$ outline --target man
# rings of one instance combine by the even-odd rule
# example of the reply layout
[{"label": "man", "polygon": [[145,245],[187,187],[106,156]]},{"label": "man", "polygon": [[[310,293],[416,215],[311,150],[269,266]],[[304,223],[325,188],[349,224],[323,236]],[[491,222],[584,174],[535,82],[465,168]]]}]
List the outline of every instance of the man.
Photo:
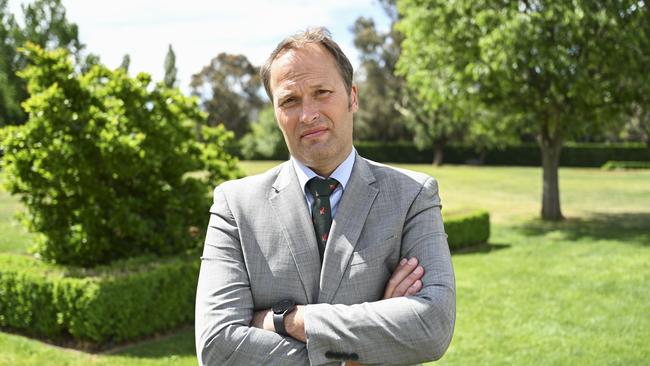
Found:
[{"label": "man", "polygon": [[200,365],[340,365],[344,362],[366,364],[412,364],[441,357],[451,340],[455,317],[455,290],[453,270],[440,213],[440,203],[435,179],[422,174],[392,168],[366,160],[357,155],[352,144],[353,113],[358,109],[357,88],[352,82],[352,66],[326,30],[321,28],[300,33],[281,42],[261,70],[265,88],[273,103],[277,121],[291,154],[290,160],[263,174],[225,183],[215,189],[199,278],[196,311],[196,337],[198,358]]}]

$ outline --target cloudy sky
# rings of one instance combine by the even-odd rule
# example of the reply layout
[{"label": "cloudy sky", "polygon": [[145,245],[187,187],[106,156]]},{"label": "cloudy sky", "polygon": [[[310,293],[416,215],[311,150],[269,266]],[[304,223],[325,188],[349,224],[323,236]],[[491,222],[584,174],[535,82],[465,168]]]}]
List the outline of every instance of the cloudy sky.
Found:
[{"label": "cloudy sky", "polygon": [[[158,0],[63,0],[67,13],[68,19],[79,26],[81,40],[86,46],[85,51],[100,55],[102,62],[111,67],[118,67],[124,54],[130,54],[130,74],[142,71],[152,74],[155,80],[162,80],[164,59],[169,43],[176,53],[176,63],[178,70],[179,85],[186,90],[192,74],[196,73],[220,52],[246,55],[253,64],[260,65],[279,41],[287,35],[310,26],[322,25],[330,29],[334,38],[350,58],[354,65],[358,66],[357,53],[353,46],[350,28],[358,16],[372,17],[382,31],[389,25],[380,5],[374,0],[339,0],[317,1],[282,0],[265,1],[241,0],[230,1],[208,0],[188,0],[180,1]],[[10,6],[17,18],[23,18],[19,5],[30,1],[10,0]]]}]

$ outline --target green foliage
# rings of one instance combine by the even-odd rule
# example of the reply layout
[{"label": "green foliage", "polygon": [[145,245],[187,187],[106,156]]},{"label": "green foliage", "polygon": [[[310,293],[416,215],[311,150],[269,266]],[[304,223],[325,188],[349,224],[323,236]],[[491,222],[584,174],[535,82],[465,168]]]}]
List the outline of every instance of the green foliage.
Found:
[{"label": "green foliage", "polygon": [[10,125],[23,124],[27,116],[20,108],[20,104],[28,98],[27,89],[24,81],[17,76],[17,72],[26,66],[27,61],[22,55],[18,54],[16,48],[22,46],[27,42],[34,43],[45,49],[64,48],[79,58],[84,45],[79,41],[77,25],[68,21],[66,17],[66,12],[61,0],[37,0],[30,3],[21,5],[23,16],[23,28],[15,20],[15,16],[7,11],[7,0],[0,0],[0,125]]},{"label": "green foliage", "polygon": [[18,44],[23,45],[27,42],[33,43],[45,49],[64,48],[68,50],[73,56],[78,57],[81,50],[85,47],[79,40],[79,33],[77,25],[68,21],[66,14],[66,10],[61,0],[35,0],[34,2],[21,6],[24,16],[24,21],[25,25],[20,33],[21,38]]},{"label": "green foliage", "polygon": [[403,18],[397,27],[405,36],[398,68],[421,99],[428,101],[433,105],[462,106],[464,101],[476,101],[499,116],[498,121],[511,124],[511,128],[535,134],[542,149],[543,180],[542,218],[553,220],[561,219],[558,176],[558,161],[563,142],[592,130],[593,126],[614,120],[630,105],[640,101],[636,79],[643,73],[647,74],[650,45],[647,16],[647,4],[633,0],[613,2],[572,1],[536,2],[496,2],[485,0],[463,0],[451,2],[443,0],[400,0],[397,5]]},{"label": "green foliage", "polygon": [[67,333],[76,339],[100,343],[112,341],[116,342],[133,339],[176,327],[193,319],[194,302],[199,262],[194,255],[183,255],[163,260],[145,257],[115,263],[110,266],[96,268],[90,271],[79,268],[50,265],[26,256],[0,254],[0,326],[23,330],[36,335],[54,337]]},{"label": "green foliage", "polygon": [[175,86],[176,82],[177,74],[177,69],[175,65],[176,61],[176,57],[171,44],[169,44],[168,51],[165,58],[164,67],[165,73],[164,77],[164,81],[163,81],[166,86],[171,88]]},{"label": "green foliage", "polygon": [[644,5],[638,6],[636,1],[619,2],[611,6],[580,1],[574,2],[525,3],[505,2],[496,5],[489,1],[461,1],[453,4],[436,0],[403,0],[398,3],[404,17],[398,28],[406,34],[399,69],[422,96],[433,103],[440,103],[453,99],[475,95],[505,116],[515,116],[518,122],[528,123],[530,131],[546,134],[548,138],[565,138],[578,134],[598,119],[624,95],[628,95],[621,85],[612,88],[627,75],[621,72],[622,62],[643,55],[636,53],[644,51],[620,46],[638,36],[637,22],[643,17]]},{"label": "green foliage", "polygon": [[[384,141],[412,140],[412,134],[406,127],[405,118],[400,111],[399,105],[402,101],[403,91],[405,87],[404,79],[394,74],[396,64],[400,51],[401,34],[392,29],[384,33],[378,31],[373,20],[369,18],[358,17],[352,28],[354,36],[354,44],[360,54],[361,63],[355,77],[358,87],[358,93],[360,109],[355,115],[354,128],[354,137],[361,140]],[[388,15],[397,15],[390,10],[394,10],[394,5],[387,1],[381,2]]]},{"label": "green foliage", "polygon": [[[477,150],[474,146],[458,145],[451,145],[444,147],[445,162],[452,164],[464,164],[468,163],[490,165],[531,166],[539,166],[541,159],[539,146],[535,144],[522,144],[500,148],[484,150]],[[640,144],[609,144],[567,143],[560,158],[561,166],[592,167],[599,167],[610,160],[621,160],[650,161],[650,150]],[[388,143],[357,141],[353,144],[361,155],[372,160],[383,162],[414,163],[425,163],[430,162],[431,150],[420,150],[415,144],[406,142]]]},{"label": "green foliage", "polygon": [[250,121],[262,106],[263,102],[259,94],[261,86],[261,82],[257,66],[253,66],[244,55],[234,55],[221,53],[198,73],[192,76],[191,84],[192,94],[201,98],[204,109],[208,112],[208,124],[212,126],[223,123],[227,129],[233,131],[237,137],[241,137],[248,131]]},{"label": "green foliage", "polygon": [[480,210],[468,214],[445,216],[444,221],[445,230],[448,236],[448,245],[451,250],[455,250],[487,243],[490,236],[490,217],[488,212]]},{"label": "green foliage", "polygon": [[16,34],[18,26],[13,15],[9,13],[7,7],[8,3],[7,0],[0,0],[0,126],[11,124],[24,120],[24,114],[20,107],[20,103],[25,94],[24,85],[15,73],[17,69]]},{"label": "green foliage", "polygon": [[368,159],[380,162],[392,162],[415,163],[430,163],[431,150],[420,150],[414,143],[408,142],[392,142],[356,141],[353,145],[360,155]]},{"label": "green foliage", "polygon": [[[31,117],[24,126],[6,128],[0,137],[5,151],[3,160],[7,189],[13,194],[19,194],[27,209],[25,220],[30,230],[44,234],[37,249],[44,258],[60,263],[89,266],[144,253],[163,255],[173,254],[198,245],[195,228],[204,226],[210,201],[207,195],[211,187],[223,180],[238,176],[235,161],[221,149],[231,137],[222,128],[206,129],[207,145],[196,142],[193,126],[205,117],[193,99],[185,97],[176,89],[170,89],[161,84],[151,86],[151,77],[145,73],[131,79],[121,68],[113,71],[97,64],[85,73],[76,72],[65,50],[45,51],[34,45],[29,45],[24,53],[32,64],[20,74],[27,80],[31,97],[23,104]],[[202,181],[186,173],[208,169],[210,182]]]},{"label": "green foliage", "polygon": [[650,161],[615,161],[611,160],[603,164],[601,168],[604,170],[617,170],[638,169],[650,169]]},{"label": "green foliage", "polygon": [[397,74],[396,65],[401,53],[401,46],[404,36],[395,25],[400,19],[394,0],[382,0],[381,4],[391,21],[390,31],[384,33],[378,32],[372,20],[361,17],[357,19],[352,29],[355,36],[354,42],[361,55],[361,64],[359,72],[359,97],[361,107],[355,119],[355,137],[360,140],[383,141],[404,141],[413,140],[421,150],[434,148],[433,162],[437,165],[443,162],[443,150],[446,145],[463,143],[473,145],[479,150],[503,146],[509,143],[515,143],[519,140],[505,128],[507,124],[472,98],[449,98],[444,102],[433,102],[424,98],[411,86],[407,84],[403,74]]},{"label": "green foliage", "polygon": [[257,120],[250,125],[252,131],[243,136],[240,142],[241,154],[246,160],[263,159],[286,159],[289,155],[282,133],[276,122],[274,112],[273,106],[269,105],[260,112]]},{"label": "green foliage", "polygon": [[125,54],[122,59],[122,61],[119,67],[120,68],[124,70],[124,72],[128,74],[129,69],[130,65],[130,56],[129,54]]}]

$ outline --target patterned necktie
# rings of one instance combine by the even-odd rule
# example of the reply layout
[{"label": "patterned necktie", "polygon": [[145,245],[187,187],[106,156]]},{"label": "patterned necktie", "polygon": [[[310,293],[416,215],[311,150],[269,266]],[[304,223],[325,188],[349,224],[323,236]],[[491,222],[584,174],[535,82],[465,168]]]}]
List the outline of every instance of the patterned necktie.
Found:
[{"label": "patterned necktie", "polygon": [[319,177],[314,177],[307,182],[307,189],[312,195],[314,199],[312,206],[312,218],[317,240],[321,262],[322,264],[325,248],[332,222],[331,207],[329,197],[339,184],[336,180],[331,178],[327,179],[323,179]]}]

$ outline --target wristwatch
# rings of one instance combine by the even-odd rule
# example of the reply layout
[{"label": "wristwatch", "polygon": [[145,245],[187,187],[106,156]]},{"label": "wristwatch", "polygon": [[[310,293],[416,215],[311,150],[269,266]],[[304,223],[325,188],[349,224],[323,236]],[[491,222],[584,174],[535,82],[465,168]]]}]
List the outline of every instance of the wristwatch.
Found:
[{"label": "wristwatch", "polygon": [[276,333],[286,336],[289,336],[285,328],[284,323],[284,319],[287,314],[294,310],[295,306],[295,302],[289,299],[285,299],[278,302],[274,304],[272,308],[273,312],[273,320]]}]

